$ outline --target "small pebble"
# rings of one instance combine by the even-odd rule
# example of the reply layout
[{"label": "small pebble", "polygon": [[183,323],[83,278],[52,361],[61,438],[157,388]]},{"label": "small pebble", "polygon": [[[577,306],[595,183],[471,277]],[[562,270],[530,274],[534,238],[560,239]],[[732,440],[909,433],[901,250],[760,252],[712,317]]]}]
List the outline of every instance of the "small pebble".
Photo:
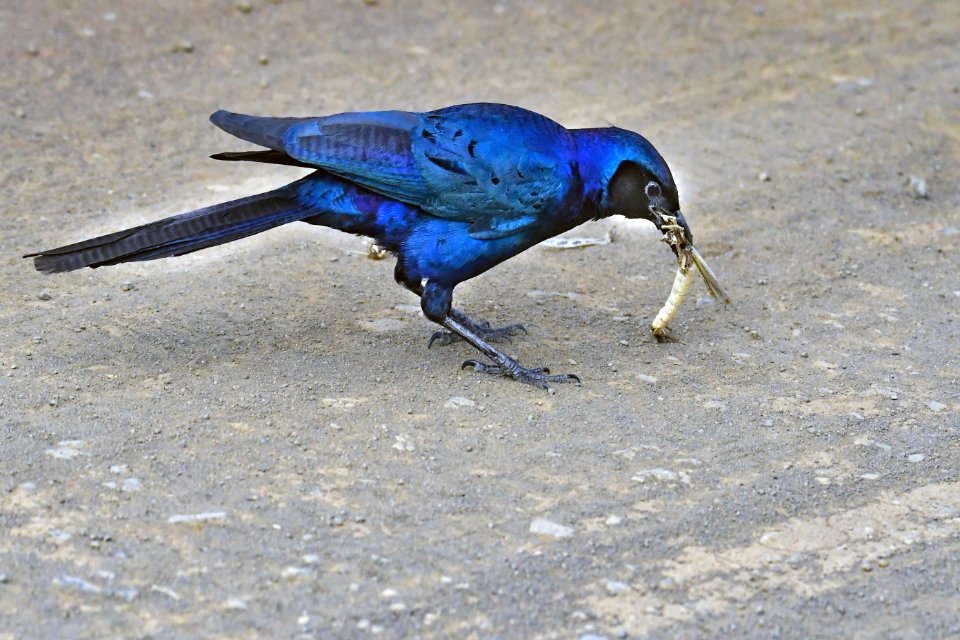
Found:
[{"label": "small pebble", "polygon": [[909,189],[912,196],[916,199],[927,199],[928,197],[927,184],[924,178],[916,176],[911,176],[909,182]]},{"label": "small pebble", "polygon": [[937,413],[947,408],[946,404],[936,401],[930,401],[928,404],[928,408],[933,412]]},{"label": "small pebble", "polygon": [[236,10],[243,14],[247,14],[251,13],[254,7],[250,0],[239,0],[235,5]]},{"label": "small pebble", "polygon": [[188,40],[179,40],[171,49],[171,53],[192,53],[194,50],[194,46],[192,42]]},{"label": "small pebble", "polygon": [[125,601],[126,602],[131,602],[139,596],[139,590],[129,585],[128,587],[120,587],[108,590],[108,595],[113,598]]},{"label": "small pebble", "polygon": [[151,585],[151,591],[163,594],[175,601],[179,601],[181,597],[178,593],[171,589],[170,588],[158,585]]},{"label": "small pebble", "polygon": [[39,300],[44,301],[48,301],[52,299],[52,295],[47,292],[42,292],[37,296]]},{"label": "small pebble", "polygon": [[573,528],[542,518],[536,518],[531,523],[529,529],[530,533],[559,539],[572,537],[576,532]]},{"label": "small pebble", "polygon": [[98,594],[101,593],[101,588],[81,578],[65,574],[62,574],[54,578],[53,583],[57,586],[62,588],[75,590],[84,593]]},{"label": "small pebble", "polygon": [[670,577],[665,577],[656,585],[659,590],[669,591],[675,589],[677,586],[676,582]]},{"label": "small pebble", "polygon": [[257,60],[258,64],[263,65],[268,65],[270,60],[268,56],[264,54],[261,54],[257,56]]},{"label": "small pebble", "polygon": [[760,182],[769,182],[771,181],[771,177],[769,173],[765,172],[762,172],[758,173],[757,178]]},{"label": "small pebble", "polygon": [[643,470],[631,477],[631,480],[642,484],[650,480],[669,483],[679,481],[685,484],[690,484],[690,479],[689,474],[684,471],[677,472],[663,468],[653,468],[651,469]]},{"label": "small pebble", "polygon": [[206,512],[194,514],[177,514],[173,515],[168,518],[168,523],[173,524],[179,524],[183,523],[190,524],[194,524],[215,523],[223,521],[228,517],[226,511],[217,511],[215,512]]},{"label": "small pebble", "polygon": [[289,580],[311,575],[313,570],[305,567],[288,566],[281,570],[281,577]]},{"label": "small pebble", "polygon": [[925,454],[920,453],[916,453],[910,455],[907,457],[908,461],[915,463],[921,462],[925,460]]},{"label": "small pebble", "polygon": [[607,580],[605,583],[605,589],[608,594],[612,596],[620,595],[631,591],[631,587],[624,582],[612,580]]},{"label": "small pebble", "polygon": [[475,402],[467,398],[459,396],[456,396],[449,398],[445,405],[448,408],[454,408],[471,407],[475,406]]}]

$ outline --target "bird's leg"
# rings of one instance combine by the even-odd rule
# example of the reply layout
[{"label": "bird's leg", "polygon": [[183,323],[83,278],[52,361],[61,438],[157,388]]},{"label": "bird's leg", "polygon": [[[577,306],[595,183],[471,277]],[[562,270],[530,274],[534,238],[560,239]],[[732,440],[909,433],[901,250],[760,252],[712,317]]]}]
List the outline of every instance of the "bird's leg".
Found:
[{"label": "bird's leg", "polygon": [[[455,320],[488,342],[512,342],[511,338],[521,333],[528,334],[526,328],[521,324],[513,324],[497,328],[491,327],[489,322],[485,321],[475,322],[464,313],[451,307],[449,313]],[[402,264],[398,261],[395,270],[395,279],[406,288],[422,298],[425,289],[419,280],[409,278],[403,268]],[[463,340],[461,336],[452,332],[438,331],[433,333],[428,343],[428,350],[435,343],[444,346]]]},{"label": "bird's leg", "polygon": [[[452,307],[449,315],[457,322],[486,341],[491,343],[512,342],[512,337],[528,333],[523,325],[517,323],[495,328],[490,326],[488,321],[475,322],[464,313]],[[435,343],[443,347],[465,339],[458,334],[451,331],[436,331],[431,337],[428,343],[428,349]]]},{"label": "bird's leg", "polygon": [[464,315],[452,309],[452,289],[429,281],[421,297],[421,305],[425,315],[469,343],[494,363],[488,364],[471,359],[464,362],[462,368],[472,367],[476,371],[508,377],[546,390],[551,382],[558,383],[574,382],[581,385],[581,379],[575,374],[550,375],[548,368],[528,369],[495,347],[455,317]]}]

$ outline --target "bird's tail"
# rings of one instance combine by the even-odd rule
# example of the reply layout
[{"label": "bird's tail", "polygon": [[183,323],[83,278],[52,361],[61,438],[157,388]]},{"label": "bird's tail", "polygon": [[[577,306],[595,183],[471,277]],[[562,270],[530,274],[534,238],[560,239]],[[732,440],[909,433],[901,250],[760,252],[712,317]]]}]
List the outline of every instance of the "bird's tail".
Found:
[{"label": "bird's tail", "polygon": [[89,267],[93,268],[125,262],[150,260],[170,256],[178,256],[259,233],[281,225],[317,215],[322,209],[298,199],[297,182],[273,191],[207,207],[147,224],[69,245],[24,256],[33,257],[36,270],[48,273],[64,272]]}]

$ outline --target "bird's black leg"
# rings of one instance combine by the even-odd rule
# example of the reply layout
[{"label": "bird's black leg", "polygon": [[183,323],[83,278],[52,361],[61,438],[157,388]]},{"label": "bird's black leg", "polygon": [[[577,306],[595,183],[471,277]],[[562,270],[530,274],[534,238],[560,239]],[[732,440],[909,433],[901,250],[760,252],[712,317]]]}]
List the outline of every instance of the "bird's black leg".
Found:
[{"label": "bird's black leg", "polygon": [[[521,324],[512,324],[502,327],[494,328],[486,321],[475,322],[464,313],[451,307],[449,313],[455,320],[486,341],[494,343],[503,342],[512,342],[511,338],[521,333],[528,334],[526,328]],[[394,277],[400,284],[420,297],[424,295],[424,288],[419,280],[411,280],[404,271],[401,263],[399,260],[395,267]],[[443,331],[433,333],[428,343],[428,349],[436,343],[441,346],[446,346],[465,339],[453,332]]]},{"label": "bird's black leg", "polygon": [[421,297],[421,306],[426,316],[464,339],[494,363],[489,364],[470,359],[464,362],[462,368],[472,367],[476,371],[508,377],[546,390],[551,382],[558,383],[572,382],[579,385],[582,381],[576,374],[551,375],[548,368],[527,369],[515,360],[496,348],[455,317],[464,315],[452,309],[452,289],[429,281]]}]

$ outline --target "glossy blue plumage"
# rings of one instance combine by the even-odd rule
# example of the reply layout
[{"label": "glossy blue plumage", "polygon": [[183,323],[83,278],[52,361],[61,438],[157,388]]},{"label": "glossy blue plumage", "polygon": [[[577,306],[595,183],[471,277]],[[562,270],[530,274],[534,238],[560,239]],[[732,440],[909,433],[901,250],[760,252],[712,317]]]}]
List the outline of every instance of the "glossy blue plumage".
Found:
[{"label": "glossy blue plumage", "polygon": [[690,235],[679,209],[677,191],[670,170],[654,147],[637,133],[615,128],[569,130],[546,117],[518,107],[498,104],[466,104],[424,113],[393,111],[348,113],[312,118],[268,118],[217,111],[210,119],[223,130],[263,147],[265,151],[217,154],[215,158],[315,167],[318,171],[274,191],[194,211],[150,224],[32,255],[39,270],[53,272],[179,255],[244,237],[297,220],[367,236],[397,256],[396,280],[419,295],[426,315],[469,341],[492,360],[501,373],[541,386],[559,377],[525,369],[481,339],[482,328],[451,307],[452,288],[540,242],[589,220],[616,214],[649,219],[660,227],[662,215],[672,216]]},{"label": "glossy blue plumage", "polygon": [[[417,215],[405,210],[404,225],[393,225],[389,234],[375,225],[361,229],[352,224],[350,231],[370,236],[399,254],[404,270],[412,278],[431,278],[454,284],[472,277],[539,242],[592,218],[615,213],[604,210],[604,187],[622,161],[635,159],[647,165],[666,184],[674,184],[668,168],[651,144],[636,134],[616,128],[569,130],[543,116],[521,108],[497,104],[467,104],[425,113],[395,111],[348,113],[316,118],[259,118],[220,111],[210,119],[224,130],[327,172],[390,199],[416,207]],[[318,186],[310,204],[320,209],[335,210],[329,195],[337,190]],[[311,180],[319,185],[333,184],[334,177],[317,174]]]}]

